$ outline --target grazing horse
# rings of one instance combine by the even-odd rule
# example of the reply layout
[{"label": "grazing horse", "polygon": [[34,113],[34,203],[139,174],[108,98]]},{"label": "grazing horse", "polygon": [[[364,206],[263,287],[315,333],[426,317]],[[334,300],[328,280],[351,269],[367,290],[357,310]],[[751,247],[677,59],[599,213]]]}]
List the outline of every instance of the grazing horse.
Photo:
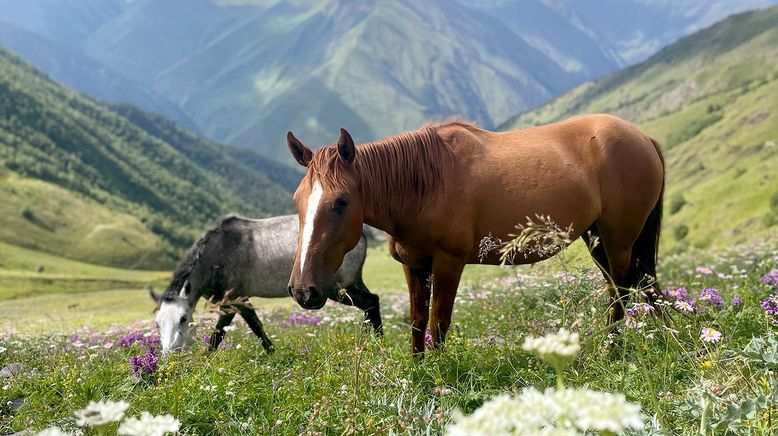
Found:
[{"label": "grazing horse", "polygon": [[[500,264],[500,256],[496,252],[479,259],[479,242],[488,235],[505,240],[527,216],[546,215],[564,228],[572,225],[571,239],[599,237],[592,255],[609,282],[611,324],[624,316],[623,298],[648,275],[654,278],[665,176],[663,156],[657,143],[628,122],[609,115],[596,114],[577,117],[548,125],[507,132],[491,132],[460,122],[433,125],[356,147],[349,133],[342,129],[337,143],[313,152],[289,132],[286,139],[294,159],[309,170],[294,194],[302,231],[288,289],[302,307],[317,307],[325,297],[320,291],[329,288],[344,255],[358,242],[363,222],[382,230],[390,236],[390,254],[403,265],[410,296],[413,354],[423,353],[429,320],[433,346],[443,343],[451,322],[453,304],[464,265],[470,263]],[[541,250],[516,258],[514,263],[535,263],[555,253]],[[653,281],[650,294],[655,295],[659,286]]]},{"label": "grazing horse", "polygon": [[[156,320],[159,329],[164,354],[189,346],[194,341],[193,316],[194,308],[201,297],[217,302],[223,300],[227,291],[229,299],[245,297],[288,297],[286,286],[295,257],[298,236],[297,216],[289,215],[257,220],[233,216],[224,217],[213,229],[209,230],[192,246],[174,274],[169,286],[161,296],[151,291],[152,298],[160,305]],[[362,269],[366,255],[366,242],[360,231],[357,242],[346,254],[342,264],[335,274],[330,287],[321,289],[321,296],[349,305],[353,305],[365,311],[365,318],[379,335],[382,331],[378,296],[371,293],[362,281]],[[236,313],[240,314],[258,337],[267,352],[272,352],[273,346],[254,310],[246,305],[234,304],[231,311],[221,314],[209,342],[210,349],[216,349],[224,336],[224,328],[231,323]],[[340,288],[345,288],[347,295],[341,295]]]}]

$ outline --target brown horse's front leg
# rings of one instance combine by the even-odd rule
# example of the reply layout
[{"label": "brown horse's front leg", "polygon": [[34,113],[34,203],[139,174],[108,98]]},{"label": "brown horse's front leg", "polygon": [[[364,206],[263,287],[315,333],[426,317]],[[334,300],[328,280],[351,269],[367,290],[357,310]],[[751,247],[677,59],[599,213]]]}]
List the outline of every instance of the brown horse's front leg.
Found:
[{"label": "brown horse's front leg", "polygon": [[434,256],[433,267],[433,279],[432,298],[431,323],[432,344],[433,348],[440,348],[444,343],[446,334],[451,324],[451,320],[453,311],[453,306],[459,283],[465,262],[450,255],[443,254]]},{"label": "brown horse's front leg", "polygon": [[403,265],[410,296],[410,310],[412,334],[411,347],[412,354],[416,356],[422,356],[425,348],[425,337],[429,316],[429,310],[430,290],[427,283],[430,273],[430,269],[413,269],[406,265]]}]

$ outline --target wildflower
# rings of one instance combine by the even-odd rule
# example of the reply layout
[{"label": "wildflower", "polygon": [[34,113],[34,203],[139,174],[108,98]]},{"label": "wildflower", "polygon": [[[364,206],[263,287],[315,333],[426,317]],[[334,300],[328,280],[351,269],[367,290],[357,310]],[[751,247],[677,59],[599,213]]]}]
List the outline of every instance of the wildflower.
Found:
[{"label": "wildflower", "polygon": [[711,303],[715,307],[720,309],[725,305],[724,301],[717,290],[713,288],[705,288],[700,293],[700,299],[699,297],[700,302],[707,302]]},{"label": "wildflower", "polygon": [[674,289],[665,289],[662,293],[668,298],[673,298],[677,300],[684,301],[688,298],[688,293],[685,287]]},{"label": "wildflower", "polygon": [[738,296],[734,296],[736,297],[733,297],[731,303],[733,307],[738,307],[742,305],[743,304],[743,300],[742,297]]},{"label": "wildflower", "polygon": [[36,436],[70,436],[70,433],[68,433],[60,429],[59,427],[53,426],[41,431],[37,433],[36,432]]},{"label": "wildflower", "polygon": [[556,334],[551,334],[541,337],[530,337],[526,338],[522,348],[536,355],[556,369],[560,370],[572,364],[580,350],[579,337],[578,333],[572,333],[563,328]]},{"label": "wildflower", "polygon": [[139,355],[130,357],[129,362],[131,368],[134,374],[151,374],[156,372],[158,368],[158,352],[156,348],[149,348],[145,355]]},{"label": "wildflower", "polygon": [[124,416],[124,412],[130,405],[123,401],[116,402],[107,400],[98,402],[90,402],[86,408],[76,412],[76,423],[80,426],[97,426],[112,422],[120,421]]},{"label": "wildflower", "polygon": [[149,347],[154,346],[160,344],[160,340],[158,336],[153,335],[144,333],[136,330],[125,335],[121,337],[118,341],[118,345],[122,347],[128,347],[134,344],[134,343],[138,343],[142,346]]},{"label": "wildflower", "polygon": [[674,303],[675,308],[684,312],[690,313],[694,312],[694,306],[689,302],[683,300],[679,300]]},{"label": "wildflower", "polygon": [[627,311],[627,315],[634,318],[639,316],[644,315],[653,314],[655,310],[654,307],[647,303],[634,303]]},{"label": "wildflower", "polygon": [[448,427],[447,432],[448,436],[470,435],[513,434],[517,435],[532,434],[578,434],[587,432],[620,433],[628,429],[643,429],[639,405],[627,402],[623,394],[613,394],[582,389],[546,390],[544,393],[528,387],[517,397],[502,395],[491,399],[471,415],[466,417],[456,412],[453,424]]},{"label": "wildflower", "polygon": [[0,347],[0,353],[3,353],[8,350],[4,347]]},{"label": "wildflower", "polygon": [[778,323],[778,296],[773,295],[766,298],[761,302],[761,306],[765,312],[771,319],[774,323]]},{"label": "wildflower", "polygon": [[302,313],[300,314],[293,314],[288,317],[284,323],[284,326],[287,327],[298,324],[307,324],[315,326],[321,322],[321,318],[317,316]]},{"label": "wildflower", "polygon": [[762,277],[762,282],[769,285],[773,285],[776,289],[778,292],[778,270],[774,270],[770,272],[769,272]]},{"label": "wildflower", "polygon": [[721,332],[711,328],[705,327],[701,331],[700,338],[703,342],[710,343],[717,343],[721,340],[722,336]]},{"label": "wildflower", "polygon": [[427,347],[431,347],[432,345],[432,337],[428,329],[425,334],[425,346]]},{"label": "wildflower", "polygon": [[670,400],[673,398],[673,393],[670,391],[662,391],[657,394],[657,398],[659,399]]},{"label": "wildflower", "polygon": [[165,415],[155,416],[143,411],[140,418],[129,418],[122,423],[118,430],[118,435],[139,436],[161,436],[167,433],[174,433],[178,431],[181,423],[171,415]]},{"label": "wildflower", "polygon": [[701,367],[704,369],[709,369],[713,367],[714,365],[712,361],[708,360],[702,362]]},{"label": "wildflower", "polygon": [[710,275],[714,272],[713,271],[711,268],[707,267],[697,267],[696,270],[697,273],[705,275]]}]

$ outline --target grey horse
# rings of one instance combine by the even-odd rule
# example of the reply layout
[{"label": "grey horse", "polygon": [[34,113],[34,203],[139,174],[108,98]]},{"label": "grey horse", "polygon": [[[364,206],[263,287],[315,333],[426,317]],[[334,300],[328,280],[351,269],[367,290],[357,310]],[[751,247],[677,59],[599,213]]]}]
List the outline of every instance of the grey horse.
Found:
[{"label": "grey horse", "polygon": [[[288,297],[287,283],[295,259],[299,227],[297,214],[264,219],[250,219],[232,215],[222,219],[193,244],[175,272],[169,285],[162,295],[149,291],[159,308],[156,318],[164,355],[190,345],[194,342],[193,311],[200,297],[220,302],[229,290],[229,300],[247,297]],[[336,276],[337,287],[326,290],[328,298],[344,304],[356,306],[364,311],[366,322],[370,322],[377,335],[383,333],[378,296],[370,292],[361,279],[367,246],[364,234],[357,246],[347,254]],[[231,310],[221,314],[209,342],[209,349],[215,350],[224,337],[225,329],[232,321],[237,312],[242,316],[268,353],[273,352],[273,344],[265,333],[261,322],[252,308],[238,304]],[[345,296],[339,289],[346,289]]]}]

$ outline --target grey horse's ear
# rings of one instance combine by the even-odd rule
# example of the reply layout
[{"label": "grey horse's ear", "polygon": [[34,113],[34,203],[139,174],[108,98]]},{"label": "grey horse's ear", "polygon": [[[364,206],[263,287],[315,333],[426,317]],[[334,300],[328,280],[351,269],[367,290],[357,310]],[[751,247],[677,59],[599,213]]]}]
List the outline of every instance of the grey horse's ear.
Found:
[{"label": "grey horse's ear", "polygon": [[186,299],[187,299],[189,294],[191,290],[191,288],[188,280],[186,280],[183,285],[179,293],[179,298]]},{"label": "grey horse's ear", "polygon": [[355,145],[353,140],[351,136],[345,129],[341,128],[340,131],[340,136],[337,144],[339,156],[348,164],[352,164],[356,156]]},{"label": "grey horse's ear", "polygon": [[287,140],[289,149],[295,160],[301,165],[307,167],[311,161],[313,153],[311,151],[307,146],[295,137],[290,130],[287,134]]},{"label": "grey horse's ear", "polygon": [[153,287],[149,287],[148,289],[150,297],[157,305],[161,304],[162,300],[162,294],[156,293]]}]

